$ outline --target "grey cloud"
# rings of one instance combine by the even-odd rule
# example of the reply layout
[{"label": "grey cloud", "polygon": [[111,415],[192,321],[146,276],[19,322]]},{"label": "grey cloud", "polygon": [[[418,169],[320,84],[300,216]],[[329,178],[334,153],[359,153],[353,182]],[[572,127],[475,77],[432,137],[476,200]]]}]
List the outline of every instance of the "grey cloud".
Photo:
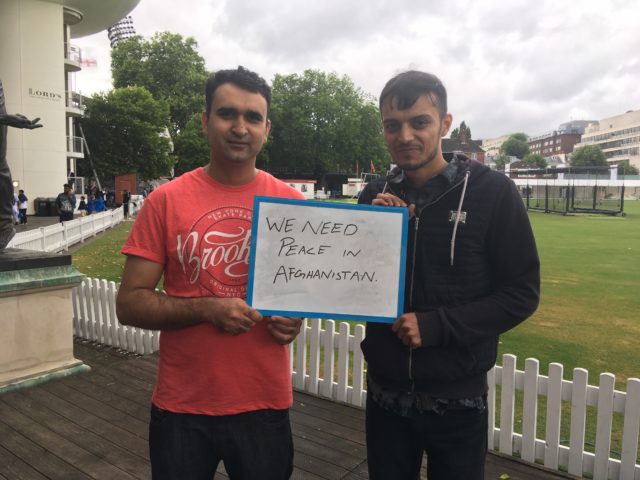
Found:
[{"label": "grey cloud", "polygon": [[227,2],[224,16],[216,20],[213,30],[233,37],[247,49],[269,52],[272,56],[298,59],[309,58],[310,54],[318,55],[331,51],[346,48],[366,48],[367,44],[379,38],[408,34],[410,25],[419,17],[432,17],[441,13],[416,0],[403,0],[394,2],[393,6],[388,2],[378,0],[370,2],[351,2],[342,0],[328,0],[324,2],[286,2],[270,0],[253,0],[246,2]]}]

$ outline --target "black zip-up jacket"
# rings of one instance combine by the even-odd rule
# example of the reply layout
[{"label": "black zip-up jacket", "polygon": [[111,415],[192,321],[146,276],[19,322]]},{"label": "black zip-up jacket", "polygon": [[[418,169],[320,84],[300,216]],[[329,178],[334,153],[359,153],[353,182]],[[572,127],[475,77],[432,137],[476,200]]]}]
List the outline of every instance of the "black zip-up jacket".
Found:
[{"label": "black zip-up jacket", "polygon": [[[513,182],[505,176],[461,155],[456,155],[454,162],[458,167],[453,178],[437,178],[436,186],[417,207],[409,227],[405,303],[405,312],[416,312],[423,346],[412,351],[400,341],[389,325],[370,322],[366,328],[366,336],[361,346],[368,364],[368,374],[383,388],[425,393],[436,398],[471,398],[486,394],[488,388],[485,374],[495,364],[499,334],[509,330],[530,316],[537,308],[539,301],[539,261],[534,238],[526,210]],[[385,191],[407,200],[409,186],[400,169],[395,169],[387,179],[379,179],[368,184],[360,195],[359,203],[370,204],[377,194]],[[433,188],[430,181],[424,188]]]}]

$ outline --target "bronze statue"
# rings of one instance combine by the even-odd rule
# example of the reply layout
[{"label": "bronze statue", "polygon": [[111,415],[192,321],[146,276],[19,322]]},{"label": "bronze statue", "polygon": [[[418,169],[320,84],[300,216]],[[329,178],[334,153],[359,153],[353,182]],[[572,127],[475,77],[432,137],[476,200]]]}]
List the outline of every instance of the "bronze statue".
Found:
[{"label": "bronze statue", "polygon": [[3,87],[0,79],[0,249],[4,249],[14,235],[15,231],[13,225],[12,209],[13,189],[11,174],[6,157],[7,127],[34,129],[42,127],[38,122],[39,118],[31,120],[21,114],[9,115],[6,111]]}]

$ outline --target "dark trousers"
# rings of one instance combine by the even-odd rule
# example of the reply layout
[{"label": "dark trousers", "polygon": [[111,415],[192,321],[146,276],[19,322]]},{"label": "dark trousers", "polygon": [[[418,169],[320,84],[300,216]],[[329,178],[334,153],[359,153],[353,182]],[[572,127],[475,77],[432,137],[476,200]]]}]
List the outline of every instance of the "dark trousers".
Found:
[{"label": "dark trousers", "polygon": [[27,222],[27,210],[26,208],[24,209],[19,209],[19,216],[20,224],[26,224]]},{"label": "dark trousers", "polygon": [[293,470],[293,444],[288,410],[260,410],[235,415],[219,416],[174,413],[162,410],[152,404],[149,440],[153,480],[211,480],[221,459],[231,480],[284,480],[289,479]]},{"label": "dark trousers", "polygon": [[427,475],[429,480],[484,480],[484,466],[487,449],[487,440],[488,418],[486,408],[482,411],[471,409],[446,411],[443,415],[432,412],[416,413],[409,419],[387,411],[368,398],[366,414],[366,430],[369,476],[370,480],[419,480],[423,452],[427,453]]},{"label": "dark trousers", "polygon": [[60,222],[70,221],[73,220],[74,215],[73,212],[60,212],[59,217]]}]

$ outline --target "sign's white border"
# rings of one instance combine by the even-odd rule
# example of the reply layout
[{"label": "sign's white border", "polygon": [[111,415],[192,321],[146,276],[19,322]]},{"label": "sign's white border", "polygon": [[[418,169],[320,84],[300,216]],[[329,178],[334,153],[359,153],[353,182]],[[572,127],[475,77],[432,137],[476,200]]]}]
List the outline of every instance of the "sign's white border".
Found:
[{"label": "sign's white border", "polygon": [[[408,227],[408,209],[341,203],[290,199],[260,196],[256,196],[254,202],[247,298],[247,303],[257,309],[264,315],[278,315],[294,317],[324,318],[391,323],[403,312],[404,289],[405,283],[407,235]],[[318,309],[317,296],[327,292],[315,291],[309,294],[310,306],[300,306],[300,296],[298,295],[295,309],[287,307],[287,294],[281,292],[276,285],[267,295],[272,298],[276,294],[281,308],[274,309],[271,301],[270,308],[260,308],[268,303],[259,296],[266,295],[263,284],[259,289],[253,288],[256,277],[256,255],[262,238],[271,233],[264,228],[264,211],[271,208],[268,204],[301,206],[306,209],[335,209],[340,211],[349,210],[355,220],[360,216],[366,215],[369,221],[376,221],[379,216],[379,223],[375,231],[383,232],[393,228],[402,230],[394,236],[401,239],[400,245],[387,245],[384,251],[378,255],[384,255],[385,267],[397,268],[397,285],[387,286],[378,290],[375,295],[383,295],[385,304],[396,307],[394,314],[381,316],[379,311],[373,311],[369,305],[358,305],[358,313],[340,311],[340,303],[331,298],[323,299],[322,304],[326,306],[326,310]],[[399,222],[389,222],[388,214],[399,216]],[[385,212],[386,215],[371,215],[372,211]],[[266,261],[263,257],[258,257],[259,263]]]}]

